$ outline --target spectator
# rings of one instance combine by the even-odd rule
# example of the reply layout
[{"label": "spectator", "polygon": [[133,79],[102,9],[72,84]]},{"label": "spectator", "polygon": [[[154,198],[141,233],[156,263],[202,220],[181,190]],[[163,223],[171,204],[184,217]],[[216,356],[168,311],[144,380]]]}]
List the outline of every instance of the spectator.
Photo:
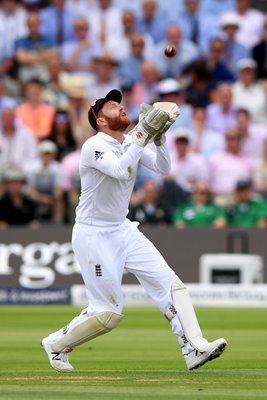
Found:
[{"label": "spectator", "polygon": [[241,180],[236,183],[235,192],[235,200],[233,205],[227,209],[228,219],[230,226],[247,227],[252,227],[267,228],[267,204],[266,200],[258,196],[254,196],[251,187],[251,182],[246,180],[244,181]]},{"label": "spectator", "polygon": [[214,101],[210,103],[207,107],[207,120],[206,122],[207,128],[214,130],[221,133],[224,136],[227,130],[235,126],[236,120],[236,109],[233,104],[232,86],[230,84],[222,83],[217,88],[214,94]]},{"label": "spectator", "polygon": [[212,14],[204,12],[201,8],[201,0],[184,0],[184,9],[179,16],[178,21],[178,25],[182,28],[183,36],[186,40],[190,41],[196,44],[202,54],[207,54],[209,50],[211,40],[218,34],[217,14]]},{"label": "spectator", "polygon": [[185,89],[185,93],[188,103],[195,107],[207,107],[211,103],[212,99],[213,92],[215,89],[215,85],[211,78],[211,73],[208,67],[206,60],[201,59],[194,61],[188,65],[184,73],[185,78],[189,83]]},{"label": "spectator", "polygon": [[130,82],[125,81],[120,84],[120,89],[122,93],[123,97],[122,98],[122,104],[131,121],[131,125],[126,129],[129,131],[137,124],[139,118],[139,114],[140,110],[139,103],[136,103],[134,99],[134,93],[133,89],[134,85]]},{"label": "spectator", "polygon": [[240,27],[237,34],[237,40],[247,48],[252,49],[260,40],[264,27],[264,14],[260,11],[252,7],[252,0],[236,0],[236,6],[240,21]]},{"label": "spectator", "polygon": [[[1,40],[0,43],[0,75],[1,79],[2,79],[4,75],[11,75],[14,70],[14,49],[8,47],[7,43],[5,40]],[[0,28],[0,33],[2,39],[4,35],[4,34],[1,30],[1,25]]]},{"label": "spectator", "polygon": [[185,96],[182,89],[180,83],[175,79],[171,78],[167,78],[161,80],[158,84],[157,88],[158,96],[158,101],[167,102],[174,102],[179,106],[180,110],[180,115],[175,122],[171,127],[166,138],[167,138],[167,144],[169,137],[173,141],[171,138],[172,135],[169,133],[175,131],[177,128],[184,127],[188,129],[192,128],[193,107],[186,102]]},{"label": "spectator", "polygon": [[265,14],[264,27],[264,29],[260,40],[252,49],[252,57],[255,61],[257,64],[257,78],[260,79],[266,79],[267,77],[267,14]]},{"label": "spectator", "polygon": [[18,168],[23,168],[26,162],[31,160],[37,157],[37,140],[33,135],[31,131],[24,127],[19,126],[16,122],[15,117],[15,109],[7,107],[4,107],[2,110],[0,122],[0,170],[6,170],[11,164]]},{"label": "spectator", "polygon": [[137,169],[137,173],[134,185],[134,191],[131,198],[131,203],[132,205],[137,204],[142,196],[142,188],[145,181],[152,180],[157,182],[160,184],[162,180],[162,176],[159,174],[153,171],[149,168],[142,164],[140,164]]},{"label": "spectator", "polygon": [[[87,83],[86,79],[78,74],[72,74],[64,73],[61,78],[61,84],[63,89],[67,94],[69,98],[68,115],[69,113],[71,127],[75,141],[79,143],[80,138],[86,134],[92,131],[88,123],[88,98],[89,96],[86,91],[86,87]],[[89,95],[93,95],[92,90]]]},{"label": "spectator", "polygon": [[209,52],[207,56],[207,64],[210,71],[212,79],[215,84],[220,84],[223,82],[233,82],[235,79],[234,75],[223,60],[224,43],[222,39],[217,37],[211,40]]},{"label": "spectator", "polygon": [[134,101],[138,104],[142,103],[146,103],[153,104],[157,99],[157,88],[158,82],[160,78],[160,74],[158,69],[156,65],[152,62],[144,61],[141,66],[141,76],[139,81],[134,84],[133,92]]},{"label": "spectator", "polygon": [[66,4],[65,0],[51,0],[51,4],[44,8],[40,11],[41,27],[41,33],[48,39],[56,46],[60,46],[64,42],[73,40],[74,38],[73,24],[75,16],[72,9]]},{"label": "spectator", "polygon": [[158,5],[156,0],[143,0],[142,8],[142,12],[140,16],[137,21],[137,25],[136,30],[144,35],[149,34],[155,44],[163,40],[165,32],[167,25],[167,21],[163,14],[159,13]]},{"label": "spectator", "polygon": [[53,107],[43,102],[41,98],[43,87],[43,85],[41,81],[37,79],[32,79],[26,83],[25,88],[25,99],[27,100],[16,108],[16,115],[22,125],[30,129],[38,140],[48,137],[50,133],[55,111]]},{"label": "spectator", "polygon": [[171,222],[170,216],[168,210],[164,210],[159,203],[159,198],[160,188],[157,182],[153,180],[146,180],[143,184],[141,191],[142,191],[142,197],[139,203],[134,205],[130,205],[128,214],[127,218],[133,221],[137,221],[143,224],[153,224],[153,225],[161,223],[170,224]]},{"label": "spectator", "polygon": [[25,10],[17,0],[2,0],[1,4],[0,15],[0,32],[1,42],[3,41],[9,51],[14,51],[14,46],[16,40],[23,37],[27,34],[27,30],[26,21],[27,13]]},{"label": "spectator", "polygon": [[236,126],[238,130],[240,135],[241,135],[242,145],[241,151],[244,155],[252,158],[253,162],[261,156],[264,143],[267,137],[267,130],[265,125],[252,124],[251,119],[249,112],[245,109],[238,109],[237,111]]},{"label": "spectator", "polygon": [[94,63],[93,67],[94,75],[91,75],[88,80],[87,87],[87,96],[92,101],[99,98],[105,97],[105,94],[114,88],[119,87],[119,79],[117,73],[118,62],[109,52],[105,52],[102,54],[100,54],[93,59]]},{"label": "spectator", "polygon": [[239,76],[237,81],[232,84],[233,96],[233,103],[236,108],[245,108],[250,112],[253,123],[263,124],[267,124],[267,114],[266,116],[267,102],[266,95],[264,87],[261,83],[257,81],[256,70],[257,72],[257,65],[255,61],[250,58],[240,60],[238,64],[239,72]]},{"label": "spectator", "polygon": [[104,48],[104,51],[108,51],[109,47],[109,41],[113,42],[116,40],[119,42],[123,34],[122,19],[122,11],[118,8],[114,6],[112,0],[97,0],[97,7],[92,9],[88,14],[89,22],[91,29],[92,36],[91,37],[93,42],[101,43]]},{"label": "spectator", "polygon": [[102,51],[102,46],[98,43],[93,41],[89,33],[89,26],[87,18],[84,16],[77,16],[74,21],[74,31],[75,39],[72,41],[65,42],[61,47],[60,51],[62,63],[64,69],[70,72],[88,72],[92,70],[92,62],[94,57]]},{"label": "spectator", "polygon": [[[136,17],[135,13],[131,10],[125,9],[122,14],[123,33],[118,42],[117,38],[114,42],[109,41],[107,49],[110,53],[115,54],[117,59],[121,61],[130,55],[131,51],[131,38],[134,33],[136,33]],[[151,59],[154,57],[155,45],[150,35],[142,32],[142,36],[144,40],[144,59]]]},{"label": "spectator", "polygon": [[132,33],[130,41],[130,54],[123,59],[119,64],[118,73],[120,80],[126,80],[131,81],[134,83],[139,81],[141,77],[141,66],[143,62],[146,58],[145,57],[145,41],[143,35],[139,33]]},{"label": "spectator", "polygon": [[170,176],[179,187],[187,194],[191,195],[194,185],[198,181],[208,181],[208,172],[207,165],[206,161],[203,156],[192,151],[190,145],[190,132],[184,128],[180,128],[176,130],[175,139],[175,150],[170,154],[171,160],[171,167]]},{"label": "spectator", "polygon": [[225,149],[212,155],[209,160],[209,170],[210,186],[214,199],[215,203],[222,206],[226,206],[231,204],[233,200],[233,193],[236,185],[239,180],[251,179],[254,172],[254,165],[250,158],[242,155],[241,151],[242,145],[241,136],[236,128],[232,128],[227,131],[225,138],[226,142]]},{"label": "spectator", "polygon": [[0,229],[7,228],[11,226],[25,226],[33,228],[38,227],[38,223],[37,206],[34,200],[24,193],[24,187],[26,183],[26,175],[19,169],[12,167],[5,172],[4,177],[4,191],[0,198]]},{"label": "spectator", "polygon": [[27,16],[28,35],[19,39],[15,43],[15,55],[18,66],[18,79],[23,83],[34,78],[39,78],[42,80],[47,80],[48,74],[46,63],[55,51],[52,42],[44,36],[40,34],[40,18],[38,13],[34,12],[30,12]]},{"label": "spectator", "polygon": [[253,178],[255,190],[266,199],[267,199],[267,140],[266,138],[263,144],[262,153],[260,157],[256,160],[255,173]]},{"label": "spectator", "polygon": [[224,228],[227,224],[226,214],[223,208],[217,205],[212,201],[212,197],[209,188],[208,184],[205,182],[197,182],[194,186],[194,190],[192,194],[192,198],[189,202],[184,205],[177,208],[173,216],[173,222],[176,228],[193,227],[203,227],[208,226],[216,228]]},{"label": "spectator", "polygon": [[57,148],[57,158],[56,156],[57,161],[61,161],[65,156],[71,152],[76,148],[76,144],[73,133],[71,125],[69,113],[61,110],[57,110],[54,118],[49,139],[54,142]]},{"label": "spectator", "polygon": [[232,11],[221,14],[220,25],[222,32],[222,36],[224,43],[224,48],[222,58],[225,64],[234,75],[235,77],[238,75],[238,71],[237,64],[239,60],[244,58],[249,57],[249,49],[239,42],[237,38],[237,34],[240,26],[240,21],[239,17],[237,13]]},{"label": "spectator", "polygon": [[80,140],[77,145],[76,149],[64,157],[61,162],[61,168],[62,178],[60,184],[63,192],[64,210],[64,222],[69,223],[74,222],[75,214],[75,209],[78,203],[80,192],[79,164],[82,144],[91,136],[87,135],[80,137]]},{"label": "spectator", "polygon": [[[179,79],[184,69],[194,60],[199,56],[199,52],[198,48],[194,43],[183,38],[181,28],[176,24],[172,23],[167,26],[166,30],[166,34],[163,40],[158,43],[156,47],[155,54],[156,57],[155,62],[159,69],[163,78],[170,78]],[[164,53],[164,49],[168,46],[174,46],[176,49],[176,55],[171,58],[167,58]]]},{"label": "spectator", "polygon": [[63,223],[63,199],[61,185],[60,186],[61,178],[61,168],[59,162],[55,161],[57,150],[56,146],[51,140],[45,140],[39,143],[39,157],[35,160],[26,164],[25,171],[27,175],[30,196],[38,202],[38,213],[41,222],[49,224],[54,223]]},{"label": "spectator", "polygon": [[218,132],[207,127],[206,122],[207,118],[206,114],[206,110],[203,108],[195,108],[193,116],[192,137],[192,142],[191,147],[193,151],[200,154],[207,159],[213,154],[224,149],[224,139],[222,135]]},{"label": "spectator", "polygon": [[51,57],[50,57],[47,63],[47,67],[49,76],[48,80],[45,84],[42,92],[41,99],[46,103],[57,109],[63,110],[67,110],[69,106],[69,100],[67,94],[62,86],[62,80],[64,77],[65,72],[63,70],[62,64],[60,59],[59,54],[55,54]]}]

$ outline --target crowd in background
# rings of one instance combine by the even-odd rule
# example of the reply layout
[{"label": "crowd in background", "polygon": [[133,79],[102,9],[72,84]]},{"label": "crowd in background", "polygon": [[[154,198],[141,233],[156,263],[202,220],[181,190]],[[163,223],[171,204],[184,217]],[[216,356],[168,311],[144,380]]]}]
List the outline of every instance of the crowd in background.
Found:
[{"label": "crowd in background", "polygon": [[[267,15],[255,7],[253,0],[177,0],[167,1],[144,0],[0,0],[0,227],[19,225],[36,227],[44,225],[73,223],[80,192],[79,157],[82,143],[95,133],[88,123],[87,113],[90,103],[115,87],[123,92],[123,104],[132,122],[129,130],[138,122],[140,102],[152,104],[156,101],[175,101],[180,107],[181,115],[168,131],[167,140],[172,165],[169,176],[161,177],[140,165],[129,209],[129,218],[144,223],[173,225],[178,228],[189,226],[212,226],[218,228],[229,226],[256,226],[262,228],[267,227]],[[167,58],[163,49],[168,45],[174,45],[177,51],[175,57]]]}]

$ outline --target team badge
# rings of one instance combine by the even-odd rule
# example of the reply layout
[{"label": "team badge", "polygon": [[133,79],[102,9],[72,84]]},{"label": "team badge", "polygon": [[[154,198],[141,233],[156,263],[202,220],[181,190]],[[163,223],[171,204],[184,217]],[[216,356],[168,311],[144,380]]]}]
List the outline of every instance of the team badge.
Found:
[{"label": "team badge", "polygon": [[99,277],[103,276],[102,275],[102,269],[100,264],[96,264],[95,267],[96,276]]}]

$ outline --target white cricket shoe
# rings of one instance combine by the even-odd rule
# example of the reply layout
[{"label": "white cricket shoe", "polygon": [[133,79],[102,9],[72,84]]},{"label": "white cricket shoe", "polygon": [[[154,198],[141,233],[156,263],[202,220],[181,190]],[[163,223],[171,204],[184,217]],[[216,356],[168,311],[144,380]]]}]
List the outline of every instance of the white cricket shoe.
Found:
[{"label": "white cricket shoe", "polygon": [[187,367],[189,370],[193,370],[198,368],[205,364],[205,363],[214,359],[220,356],[224,351],[227,345],[227,343],[224,338],[220,338],[208,344],[206,351],[202,352],[199,352],[199,351],[195,349],[187,355],[184,355],[184,357]]},{"label": "white cricket shoe", "polygon": [[56,352],[52,350],[51,345],[46,339],[43,339],[41,343],[48,356],[51,366],[56,370],[60,372],[71,372],[75,369],[74,368],[69,362],[68,357],[68,352]]}]

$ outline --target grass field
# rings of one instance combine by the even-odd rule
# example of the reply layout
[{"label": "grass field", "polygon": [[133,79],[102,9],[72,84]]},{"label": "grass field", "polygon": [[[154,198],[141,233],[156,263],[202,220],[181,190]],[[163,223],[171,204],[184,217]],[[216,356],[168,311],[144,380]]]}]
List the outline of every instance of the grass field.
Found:
[{"label": "grass field", "polygon": [[125,400],[131,399],[150,400],[187,399],[194,400],[203,399],[222,400],[267,399],[267,309],[235,309],[205,308],[197,309],[197,314],[205,336],[210,340],[221,336],[226,338],[229,345],[225,353],[219,358],[192,372],[187,371],[174,335],[171,331],[168,323],[156,308],[128,308],[124,310],[124,318],[119,327],[110,333],[85,344],[71,353],[71,363],[77,368],[74,373],[64,374],[54,371],[50,366],[46,355],[39,343],[41,338],[65,324],[81,310],[70,306],[1,306],[0,311],[0,353],[1,357],[0,370],[0,400],[60,399]]}]

